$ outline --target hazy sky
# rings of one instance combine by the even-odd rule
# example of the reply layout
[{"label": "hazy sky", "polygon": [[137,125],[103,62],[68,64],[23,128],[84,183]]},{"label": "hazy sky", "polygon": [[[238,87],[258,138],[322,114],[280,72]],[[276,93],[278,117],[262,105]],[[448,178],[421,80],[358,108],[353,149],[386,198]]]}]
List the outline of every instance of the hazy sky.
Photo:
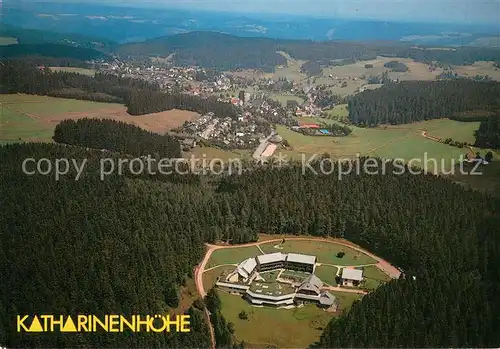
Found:
[{"label": "hazy sky", "polygon": [[123,4],[139,6],[163,6],[202,10],[229,11],[260,13],[277,13],[298,14],[331,17],[367,18],[393,20],[397,19],[418,21],[422,20],[446,22],[483,23],[496,24],[500,26],[500,0],[424,0],[418,1],[410,0],[275,0],[140,0],[52,0],[52,1],[85,3],[94,2],[105,4]]}]

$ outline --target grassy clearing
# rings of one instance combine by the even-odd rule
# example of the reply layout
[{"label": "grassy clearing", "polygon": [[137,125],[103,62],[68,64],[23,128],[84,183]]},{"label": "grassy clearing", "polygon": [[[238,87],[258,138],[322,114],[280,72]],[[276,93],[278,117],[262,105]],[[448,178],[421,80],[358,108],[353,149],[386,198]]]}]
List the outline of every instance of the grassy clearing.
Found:
[{"label": "grassy clearing", "polygon": [[[291,309],[276,309],[264,307],[261,308],[253,307],[240,297],[222,292],[219,292],[222,305],[222,314],[226,320],[234,324],[235,334],[238,341],[244,341],[251,346],[265,347],[269,346],[281,348],[306,348],[312,343],[318,340],[324,328],[333,317],[334,315],[320,309],[313,305],[308,305],[301,308]],[[241,311],[245,311],[248,315],[248,320],[243,320],[239,319],[238,315]]]},{"label": "grassy clearing", "polygon": [[[457,167],[455,175],[448,177],[452,180],[468,188],[487,193],[491,193],[499,197],[500,197],[500,161],[496,160],[486,166],[482,166],[477,170],[483,174],[479,175],[461,174],[458,165]],[[467,166],[463,168],[468,172],[471,172],[472,167]]]},{"label": "grassy clearing", "polygon": [[277,52],[284,56],[287,60],[287,66],[278,66],[273,74],[266,74],[266,76],[274,79],[285,78],[291,81],[301,82],[307,79],[307,75],[300,72],[302,65],[307,61],[296,60],[284,52]]},{"label": "grassy clearing", "polygon": [[178,307],[169,310],[169,314],[172,315],[176,314],[177,315],[183,314],[190,308],[192,304],[198,297],[195,281],[192,278],[186,281],[185,286],[181,286],[180,291],[180,299]]},{"label": "grassy clearing", "polygon": [[460,156],[464,155],[468,150],[462,149],[433,141],[414,134],[372,152],[371,155],[382,158],[390,159],[394,159],[398,158],[407,161],[412,165],[420,168],[427,172],[441,172],[450,170],[453,166],[459,162]]},{"label": "grassy clearing", "polygon": [[443,139],[450,138],[456,141],[466,142],[473,144],[475,141],[474,132],[479,128],[480,122],[463,122],[446,119],[436,119],[427,121],[389,127],[392,129],[411,129],[416,131],[425,130],[431,136]]},{"label": "grassy clearing", "polygon": [[53,135],[53,127],[42,122],[42,121],[31,118],[21,113],[12,110],[3,105],[0,108],[0,139],[3,143],[20,142],[33,140],[50,142]]},{"label": "grassy clearing", "polygon": [[272,94],[271,93],[270,98],[275,100],[279,102],[284,106],[286,106],[288,100],[292,100],[296,101],[300,104],[304,103],[304,100],[298,96],[285,94]]},{"label": "grassy clearing", "polygon": [[207,291],[211,289],[215,284],[217,282],[217,278],[223,274],[231,271],[235,269],[235,267],[233,266],[220,266],[208,271],[207,271],[203,273],[203,283],[205,291]]},{"label": "grassy clearing", "polygon": [[95,76],[96,71],[92,69],[79,68],[73,67],[50,67],[50,70],[54,72],[64,72],[75,73],[90,76]]},{"label": "grassy clearing", "polygon": [[344,122],[347,120],[349,113],[346,104],[342,104],[340,105],[336,105],[334,108],[324,111],[328,114],[328,118],[330,118],[337,121]]},{"label": "grassy clearing", "polygon": [[315,270],[315,275],[319,277],[323,282],[332,286],[336,286],[336,280],[335,280],[338,269],[337,267],[326,265],[320,265],[322,266],[317,266]]},{"label": "grassy clearing", "polygon": [[[318,256],[317,257],[318,263],[323,263],[346,266],[351,266],[375,263],[377,262],[370,257],[362,253],[345,246],[334,243],[324,242],[322,241],[290,240],[281,245],[282,249],[273,248],[276,243],[268,243],[260,245],[262,250],[267,253],[279,252],[288,253],[298,253]],[[346,252],[343,258],[337,258],[337,253],[342,251]]]},{"label": "grassy clearing", "polygon": [[255,257],[261,254],[260,250],[255,246],[251,246],[249,247],[231,248],[215,250],[212,254],[207,264],[206,268],[210,268],[215,266],[227,264],[238,264],[242,261],[246,259],[251,257]]},{"label": "grassy clearing", "polygon": [[[375,128],[362,128],[350,126],[353,130],[352,134],[346,137],[322,137],[306,136],[288,129],[283,126],[278,126],[278,133],[292,145],[292,151],[282,151],[290,159],[301,160],[304,153],[307,158],[315,154],[319,155],[327,153],[334,159],[350,158],[367,155],[389,159],[400,159],[407,161],[414,159],[411,164],[431,172],[449,170],[467,150],[451,146],[427,139],[422,136],[422,130],[426,130],[429,135],[444,138],[451,138],[455,140],[474,142],[473,131],[478,127],[478,123],[465,123],[446,119],[429,121],[406,125]],[[313,122],[320,124],[338,123],[338,119],[346,118],[347,112],[346,107],[342,104],[329,112],[333,119],[321,118],[296,118],[300,121]],[[429,159],[436,159],[436,162],[427,160]]]},{"label": "grassy clearing", "polygon": [[251,155],[252,155],[251,151],[247,150],[226,150],[210,147],[196,147],[191,151],[185,154],[184,158],[189,158],[193,156],[197,159],[202,159],[206,157],[208,159],[216,159],[214,158],[220,159],[224,161],[228,161],[232,159],[244,159],[251,160]]},{"label": "grassy clearing", "polygon": [[[494,66],[494,62],[478,61],[471,65],[462,66],[456,65],[458,66],[452,66],[453,70],[461,76],[468,77],[473,77],[477,75],[484,76],[489,75],[493,80],[500,81],[500,70]],[[498,36],[495,40],[498,41]]]},{"label": "grassy clearing", "polygon": [[380,286],[382,284],[387,282],[391,280],[391,278],[380,270],[380,269],[375,266],[367,266],[369,267],[364,267],[363,272],[363,273],[364,278],[365,276],[364,287],[368,289],[373,290]]},{"label": "grassy clearing", "polygon": [[113,108],[123,108],[121,104],[106,103],[69,99],[48,97],[44,96],[21,95],[15,94],[17,95],[2,95],[2,103],[22,113],[31,114],[41,117],[49,117],[67,113],[80,113]]},{"label": "grassy clearing", "polygon": [[345,292],[340,292],[330,291],[331,294],[338,298],[339,302],[339,310],[342,311],[349,311],[349,310],[354,302],[360,300],[363,296],[358,294]]},{"label": "grassy clearing", "polygon": [[18,42],[17,38],[13,37],[0,37],[0,46],[9,45],[18,44]]}]

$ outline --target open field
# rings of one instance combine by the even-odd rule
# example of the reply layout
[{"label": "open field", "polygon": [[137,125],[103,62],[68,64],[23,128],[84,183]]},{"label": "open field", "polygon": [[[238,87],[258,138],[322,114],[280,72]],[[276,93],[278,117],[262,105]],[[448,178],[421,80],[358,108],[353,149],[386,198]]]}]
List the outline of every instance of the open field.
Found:
[{"label": "open field", "polygon": [[9,109],[2,105],[0,108],[0,142],[5,143],[30,141],[50,141],[53,134],[53,127],[44,123],[42,123],[23,114]]},{"label": "open field", "polygon": [[292,100],[296,101],[300,104],[301,104],[305,101],[303,99],[294,95],[284,94],[272,94],[271,93],[270,98],[279,102],[284,106],[286,106],[288,100]]},{"label": "open field", "polygon": [[[271,346],[281,348],[306,348],[312,343],[318,340],[324,328],[332,318],[334,314],[326,312],[313,305],[307,305],[301,308],[289,309],[277,309],[265,307],[259,308],[253,307],[240,297],[223,292],[219,292],[222,306],[222,314],[227,321],[234,324],[235,333],[234,334],[238,341],[244,341],[251,347],[262,347]],[[248,315],[248,320],[243,320],[239,319],[238,315],[241,311],[245,311]]]},{"label": "open field", "polygon": [[[411,159],[421,159],[413,162],[414,166],[421,167],[419,161],[425,163],[427,159],[437,159],[437,169],[433,161],[426,168],[429,172],[449,170],[453,164],[453,158],[456,163],[466,150],[433,141],[422,136],[422,130],[426,130],[430,136],[435,136],[441,138],[451,138],[455,140],[473,142],[474,138],[473,134],[479,124],[474,122],[468,123],[445,119],[428,121],[405,125],[371,128],[362,128],[350,126],[353,130],[351,135],[344,137],[324,137],[306,136],[278,125],[278,133],[291,144],[293,150],[281,152],[289,159],[302,160],[302,154],[306,154],[306,159],[315,154],[320,155],[328,152],[333,159],[354,158],[359,154],[360,156],[367,155],[390,159],[398,158],[407,161]],[[331,117],[342,119],[348,113],[344,106],[336,106],[330,113]],[[296,118],[304,122],[327,123],[336,123],[336,120],[324,118],[307,118]]]},{"label": "open field", "polygon": [[339,311],[341,312],[348,311],[351,307],[354,302],[360,300],[364,296],[354,293],[342,292],[330,291],[331,294],[338,298],[339,302]]},{"label": "open field", "polygon": [[452,66],[453,70],[461,76],[468,77],[473,77],[477,75],[483,76],[487,75],[491,77],[493,80],[500,81],[500,70],[494,66],[494,62],[478,61],[471,65],[463,66]]},{"label": "open field", "polygon": [[209,290],[214,286],[217,281],[217,278],[223,274],[230,272],[235,269],[235,266],[223,265],[210,270],[203,273],[203,283],[204,289],[208,291]]},{"label": "open field", "polygon": [[287,59],[287,66],[280,66],[276,67],[275,72],[270,74],[263,75],[266,77],[275,79],[284,78],[288,79],[290,81],[301,82],[307,79],[307,75],[300,72],[302,65],[307,61],[297,60],[293,59],[291,56],[284,52],[277,52]]},{"label": "open field", "polygon": [[315,271],[315,275],[317,276],[325,283],[332,286],[336,286],[336,275],[339,269],[338,268],[334,266],[326,265],[322,264],[322,265],[316,267]]},{"label": "open field", "polygon": [[[191,158],[192,155],[197,159],[202,159],[206,157],[206,159],[220,159],[224,161],[229,161],[232,159],[251,160],[253,151],[247,150],[226,150],[217,148],[209,147],[200,147],[198,146],[191,151],[184,154],[184,158]],[[236,166],[234,169],[236,170]]]},{"label": "open field", "polygon": [[94,76],[96,72],[95,70],[91,69],[80,68],[72,67],[50,67],[50,70],[54,72],[63,72],[76,73],[89,76]]},{"label": "open field", "polygon": [[347,108],[347,104],[342,104],[334,106],[332,109],[326,110],[323,111],[327,113],[329,118],[342,122],[343,122],[348,119],[349,113],[348,109]]},{"label": "open field", "polygon": [[225,74],[236,77],[243,78],[247,79],[247,78],[251,79],[253,78],[258,79],[262,78],[265,74],[263,71],[256,69],[242,69],[244,70],[232,71],[226,71]]},{"label": "open field", "polygon": [[[452,180],[464,186],[464,187],[473,189],[481,192],[485,192],[493,194],[500,197],[500,161],[497,159],[500,158],[500,154],[496,154],[496,160],[486,166],[482,166],[477,170],[483,173],[480,175],[473,175],[461,174],[457,165],[457,170],[455,175],[448,177]],[[469,171],[473,168],[469,166],[464,168]]]},{"label": "open field", "polygon": [[[133,124],[149,131],[163,134],[171,129],[182,125],[185,121],[197,118],[199,114],[187,111],[174,110],[138,116],[134,116],[127,114],[125,106],[118,104],[104,103],[30,95],[13,94],[9,95],[0,95],[0,101],[2,105],[2,111],[5,115],[9,111],[9,124],[5,123],[1,139],[7,138],[14,141],[19,138],[26,141],[32,140],[49,141],[57,124],[63,120],[70,119],[93,118],[106,118]],[[20,124],[24,122],[31,124],[27,130]]]},{"label": "open field", "polygon": [[[279,252],[288,253],[297,253],[313,255],[317,256],[318,263],[324,263],[336,265],[348,265],[350,266],[376,263],[376,261],[370,257],[362,253],[345,246],[343,246],[333,243],[318,241],[298,241],[289,240],[282,245],[280,249],[275,248],[276,243],[268,243],[260,245],[262,250],[267,253]],[[337,258],[336,254],[341,251],[345,252],[344,258]]]},{"label": "open field", "polygon": [[0,46],[9,45],[18,44],[18,42],[17,38],[13,37],[0,37]]},{"label": "open field", "polygon": [[210,257],[210,260],[208,261],[207,268],[220,265],[229,264],[238,264],[244,260],[251,257],[255,257],[261,254],[260,250],[255,246],[251,246],[247,247],[222,249],[214,251]]},{"label": "open field", "polygon": [[378,287],[382,284],[391,280],[391,278],[380,270],[380,269],[374,266],[363,267],[363,275],[365,279],[365,285],[364,283],[365,288],[372,290],[376,289]]},{"label": "open field", "polygon": [[[438,75],[442,73],[442,69],[438,69],[432,72],[429,72],[428,65],[408,59],[402,58],[376,57],[377,59],[366,61],[362,61],[347,65],[341,66],[334,66],[323,68],[323,76],[317,80],[317,84],[330,84],[336,81],[334,78],[337,77],[341,79],[360,78],[364,75],[369,76],[379,75],[390,69],[384,67],[384,64],[391,61],[398,61],[407,65],[409,69],[407,72],[389,72],[389,77],[393,79],[408,80],[434,80]],[[371,64],[374,68],[365,68],[365,64]],[[330,73],[333,77],[333,78],[329,78]]]},{"label": "open field", "polygon": [[450,138],[456,141],[467,142],[473,144],[475,141],[474,132],[479,128],[480,122],[461,122],[448,119],[437,119],[427,121],[395,126],[390,126],[387,128],[403,130],[403,129],[424,130],[430,135],[442,139]]}]

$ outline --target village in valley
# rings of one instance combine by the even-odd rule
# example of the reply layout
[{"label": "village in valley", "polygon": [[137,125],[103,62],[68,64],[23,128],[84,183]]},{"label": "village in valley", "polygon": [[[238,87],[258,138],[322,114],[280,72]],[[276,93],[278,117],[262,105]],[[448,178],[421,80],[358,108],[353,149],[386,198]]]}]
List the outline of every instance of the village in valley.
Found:
[{"label": "village in valley", "polygon": [[216,97],[218,101],[230,103],[238,110],[237,118],[221,117],[209,112],[172,130],[171,134],[178,137],[184,151],[189,151],[201,144],[206,144],[223,149],[243,149],[252,151],[254,161],[265,162],[271,158],[278,148],[289,149],[289,143],[279,135],[275,125],[283,125],[289,129],[306,135],[327,136],[347,135],[350,131],[345,127],[346,133],[332,131],[313,122],[299,122],[297,118],[304,117],[318,118],[325,116],[325,111],[342,102],[342,98],[334,94],[324,86],[315,86],[310,78],[299,81],[290,81],[286,78],[246,77],[230,72],[222,73],[196,67],[174,67],[168,63],[133,61],[122,62],[117,59],[111,62],[90,61],[98,73],[141,79],[158,85],[163,92],[177,92],[204,98]]}]

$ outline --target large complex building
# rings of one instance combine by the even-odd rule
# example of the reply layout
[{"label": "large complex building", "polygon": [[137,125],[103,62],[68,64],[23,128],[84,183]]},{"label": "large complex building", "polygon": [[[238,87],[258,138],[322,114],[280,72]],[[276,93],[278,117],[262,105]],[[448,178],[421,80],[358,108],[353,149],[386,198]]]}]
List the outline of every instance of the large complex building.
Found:
[{"label": "large complex building", "polygon": [[257,261],[258,271],[262,272],[265,271],[279,269],[284,268],[287,256],[287,255],[280,252],[275,253],[260,255],[255,258]]},{"label": "large complex building", "polygon": [[[314,275],[316,260],[316,256],[305,255],[292,253],[286,254],[278,252],[269,254],[260,255],[254,258],[249,258],[240,263],[235,270],[226,277],[224,281],[218,281],[217,286],[228,291],[241,294],[251,303],[255,305],[284,306],[291,306],[298,303],[311,302],[323,307],[330,308],[336,311],[338,302],[335,296],[323,290],[323,283],[318,277]],[[300,283],[281,279],[281,282],[265,282],[262,275],[268,275],[274,271],[289,270],[296,271],[307,277]],[[274,276],[276,277],[276,281],[281,272]]]}]

